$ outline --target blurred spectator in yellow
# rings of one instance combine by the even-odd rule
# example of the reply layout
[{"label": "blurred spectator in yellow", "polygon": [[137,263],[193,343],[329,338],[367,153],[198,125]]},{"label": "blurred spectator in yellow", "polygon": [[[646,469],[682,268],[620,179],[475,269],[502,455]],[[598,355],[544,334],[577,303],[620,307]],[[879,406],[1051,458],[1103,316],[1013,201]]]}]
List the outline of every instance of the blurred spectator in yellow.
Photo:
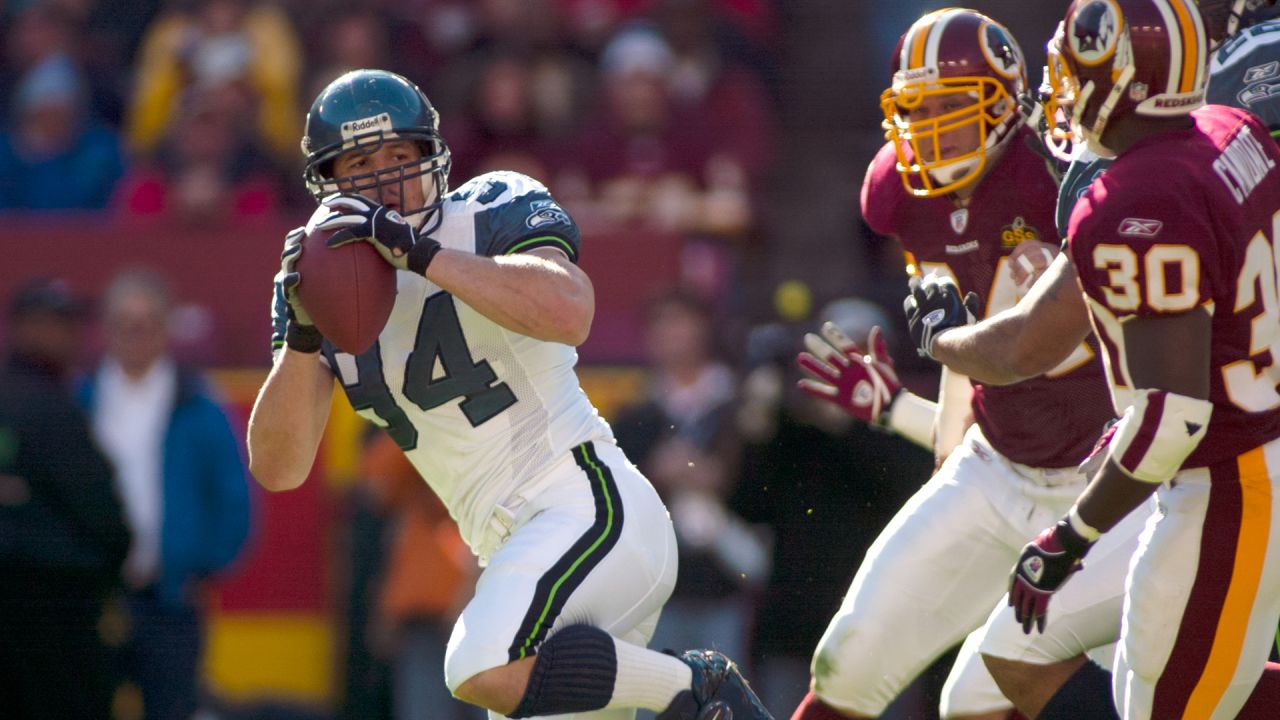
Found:
[{"label": "blurred spectator in yellow", "polygon": [[215,92],[225,110],[241,116],[255,118],[256,133],[262,145],[281,161],[293,161],[297,152],[296,128],[302,124],[297,100],[302,58],[298,40],[286,14],[274,4],[234,0],[183,0],[174,3],[174,9],[158,17],[147,30],[137,59],[134,87],[127,118],[127,136],[132,150],[144,154],[154,152],[180,115],[182,95],[191,88]]},{"label": "blurred spectator in yellow", "polygon": [[8,356],[0,373],[0,713],[6,717],[69,720],[110,717],[111,673],[97,627],[107,595],[118,580],[130,540],[109,464],[92,440],[86,418],[74,402],[67,383],[69,372],[83,344],[82,310],[63,284],[38,280],[21,288],[11,300],[8,319]]},{"label": "blurred spectator in yellow", "polygon": [[650,306],[645,341],[649,358],[650,390],[643,402],[621,410],[611,424],[620,446],[653,482],[670,511],[678,542],[679,571],[675,589],[659,621],[652,644],[656,647],[713,647],[735,658],[749,655],[748,639],[753,613],[751,591],[763,584],[768,572],[769,550],[768,537],[745,523],[728,500],[736,494],[740,475],[741,441],[734,422],[738,386],[734,372],[717,355],[716,327],[708,304],[692,293],[678,289],[662,295]]},{"label": "blurred spectator in yellow", "polygon": [[650,25],[633,25],[611,40],[600,59],[604,88],[603,105],[569,157],[576,164],[556,179],[557,189],[576,214],[595,215],[616,223],[647,225],[671,231],[736,235],[745,231],[751,218],[748,181],[741,164],[726,153],[719,153],[713,127],[704,113],[687,111],[674,103],[670,81],[676,59],[664,37]]},{"label": "blurred spectator in yellow", "polygon": [[168,285],[160,276],[148,271],[125,271],[111,281],[104,298],[105,359],[79,389],[79,399],[91,416],[94,435],[114,464],[133,540],[124,567],[128,635],[124,649],[122,673],[140,688],[146,720],[188,720],[199,706],[198,680],[203,632],[202,582],[234,561],[249,533],[250,515],[247,475],[239,443],[224,412],[203,378],[191,369],[179,366],[169,354],[169,313],[172,301]]},{"label": "blurred spectator in yellow", "polygon": [[156,154],[135,164],[119,184],[114,205],[131,217],[160,216],[190,223],[232,222],[246,217],[272,214],[282,204],[278,172],[265,158],[245,117],[223,102],[217,92],[205,92],[193,89],[185,95],[178,111],[179,119],[168,131]]},{"label": "blurred spectator in yellow", "polygon": [[11,103],[0,138],[0,209],[49,210],[102,208],[107,204],[115,183],[123,171],[119,140],[114,132],[98,123],[90,113],[88,85],[73,56],[76,32],[70,18],[56,6],[38,2],[20,12],[9,35],[15,41],[10,52],[22,73],[10,98]]},{"label": "blurred spectator in yellow", "polygon": [[377,432],[367,444],[362,471],[382,512],[388,517],[388,545],[371,641],[380,650],[391,656],[394,718],[398,720],[484,720],[485,710],[453,699],[444,681],[444,653],[454,622],[471,594],[478,567],[447,511],[387,433]]}]

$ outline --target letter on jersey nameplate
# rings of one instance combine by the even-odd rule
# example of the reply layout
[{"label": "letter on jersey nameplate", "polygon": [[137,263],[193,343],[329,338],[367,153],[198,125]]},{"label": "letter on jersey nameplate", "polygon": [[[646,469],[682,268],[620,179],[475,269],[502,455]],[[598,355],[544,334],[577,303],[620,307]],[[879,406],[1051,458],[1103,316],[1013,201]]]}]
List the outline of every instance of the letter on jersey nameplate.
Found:
[{"label": "letter on jersey nameplate", "polygon": [[1242,204],[1261,181],[1275,166],[1275,161],[1269,157],[1260,142],[1253,136],[1249,127],[1245,125],[1213,163],[1214,170],[1230,191],[1238,204]]}]

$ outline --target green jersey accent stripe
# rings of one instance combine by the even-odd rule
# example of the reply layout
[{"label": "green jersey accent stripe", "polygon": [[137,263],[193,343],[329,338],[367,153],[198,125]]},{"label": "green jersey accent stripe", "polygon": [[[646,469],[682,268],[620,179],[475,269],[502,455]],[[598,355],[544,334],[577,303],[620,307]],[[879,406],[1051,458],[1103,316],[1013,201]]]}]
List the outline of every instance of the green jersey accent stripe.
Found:
[{"label": "green jersey accent stripe", "polygon": [[586,443],[576,447],[574,452],[579,454],[583,465],[590,468],[600,486],[607,508],[606,523],[600,535],[569,567],[552,586],[541,613],[519,651],[519,659],[523,659],[526,655],[551,609],[559,589],[573,574],[576,570],[611,534],[614,524],[614,505],[605,476],[605,470],[588,455]]},{"label": "green jersey accent stripe", "polygon": [[532,245],[541,244],[551,244],[557,246],[561,249],[571,258],[577,257],[571,245],[563,239],[557,236],[540,236],[526,239],[514,245],[506,251],[507,255],[517,253]]}]

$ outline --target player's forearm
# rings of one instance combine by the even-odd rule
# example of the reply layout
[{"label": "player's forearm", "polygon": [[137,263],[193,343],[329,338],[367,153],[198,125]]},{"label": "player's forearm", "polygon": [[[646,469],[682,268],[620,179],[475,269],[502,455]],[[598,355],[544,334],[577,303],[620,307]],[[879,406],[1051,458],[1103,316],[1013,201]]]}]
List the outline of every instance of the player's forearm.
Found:
[{"label": "player's forearm", "polygon": [[300,486],[310,472],[326,424],[332,392],[332,374],[321,362],[319,354],[298,353],[286,348],[273,366],[255,402],[249,423],[247,440],[250,471],[262,486],[273,491],[289,490]]},{"label": "player's forearm", "polygon": [[1004,385],[1019,382],[1039,373],[1028,371],[1026,359],[1014,351],[1019,346],[1023,324],[1017,316],[1001,314],[979,324],[951,329],[935,338],[932,348],[934,358],[951,370],[985,384]]},{"label": "player's forearm", "polygon": [[1049,372],[1066,360],[1091,331],[1087,309],[1069,257],[1064,253],[1058,256],[1017,305],[975,325],[951,329],[936,337],[932,347],[934,357],[944,364],[980,382],[994,385],[1014,383]]},{"label": "player's forearm", "polygon": [[1106,532],[1115,526],[1134,509],[1143,503],[1158,488],[1160,484],[1141,481],[1129,477],[1109,459],[1082,494],[1076,504],[1080,519],[1100,532]]},{"label": "player's forearm", "polygon": [[429,279],[486,317],[505,328],[536,339],[579,346],[587,338],[594,313],[594,290],[586,274],[566,260],[558,261],[533,253],[489,258],[445,250],[438,254],[427,271]]}]

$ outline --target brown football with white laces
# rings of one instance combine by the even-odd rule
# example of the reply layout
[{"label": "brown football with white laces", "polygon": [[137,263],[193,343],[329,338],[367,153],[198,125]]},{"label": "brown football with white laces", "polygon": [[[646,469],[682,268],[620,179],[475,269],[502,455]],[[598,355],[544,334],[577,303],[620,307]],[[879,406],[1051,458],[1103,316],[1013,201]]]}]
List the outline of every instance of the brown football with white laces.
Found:
[{"label": "brown football with white laces", "polygon": [[334,248],[327,247],[326,242],[337,230],[312,229],[302,241],[302,251],[294,268],[299,274],[298,295],[304,308],[321,333],[339,349],[350,354],[359,355],[371,348],[388,321],[396,296],[396,270],[381,257],[371,244],[361,241],[353,242]]}]

